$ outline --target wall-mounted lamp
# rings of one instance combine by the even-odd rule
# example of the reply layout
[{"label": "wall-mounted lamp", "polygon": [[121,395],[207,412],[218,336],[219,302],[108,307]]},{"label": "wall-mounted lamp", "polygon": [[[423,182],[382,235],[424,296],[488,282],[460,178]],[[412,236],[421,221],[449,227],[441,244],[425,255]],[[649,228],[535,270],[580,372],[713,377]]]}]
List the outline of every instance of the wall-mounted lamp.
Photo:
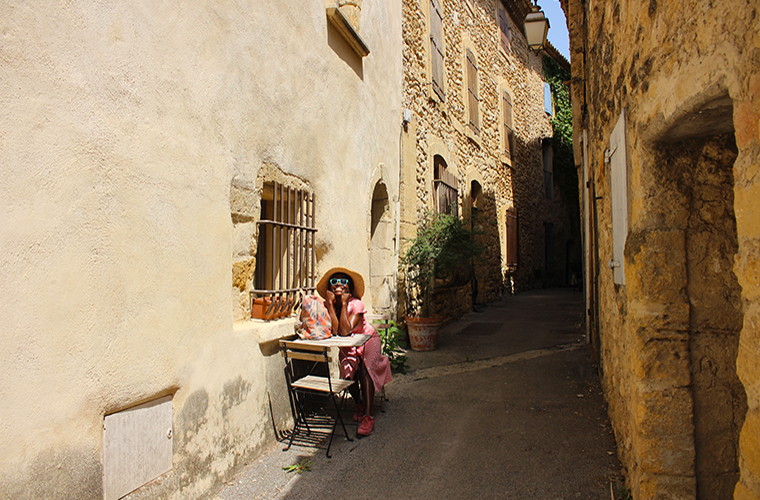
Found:
[{"label": "wall-mounted lamp", "polygon": [[545,47],[549,26],[549,21],[541,10],[537,4],[537,0],[534,0],[534,5],[531,12],[527,14],[524,24],[525,28],[525,35],[529,46],[534,52],[538,53]]}]

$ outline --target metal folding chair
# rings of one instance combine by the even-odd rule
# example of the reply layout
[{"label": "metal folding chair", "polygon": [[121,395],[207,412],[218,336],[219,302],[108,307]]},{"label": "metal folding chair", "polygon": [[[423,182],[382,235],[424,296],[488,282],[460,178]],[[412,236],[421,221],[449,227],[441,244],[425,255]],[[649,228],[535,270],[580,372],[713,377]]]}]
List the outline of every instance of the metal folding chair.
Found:
[{"label": "metal folding chair", "polygon": [[[326,454],[328,458],[331,445],[338,423],[340,423],[348,441],[354,441],[349,435],[341,414],[345,401],[346,394],[355,381],[329,377],[330,346],[294,341],[281,341],[280,343],[286,364],[285,371],[291,406],[295,423],[289,442],[285,450],[290,448],[297,433],[305,428],[307,433],[312,434],[307,419],[307,404],[317,399],[327,400],[322,407],[331,403],[336,415],[333,421]],[[293,360],[299,360],[307,362],[298,368],[294,365]],[[327,376],[316,374],[320,366]]]}]

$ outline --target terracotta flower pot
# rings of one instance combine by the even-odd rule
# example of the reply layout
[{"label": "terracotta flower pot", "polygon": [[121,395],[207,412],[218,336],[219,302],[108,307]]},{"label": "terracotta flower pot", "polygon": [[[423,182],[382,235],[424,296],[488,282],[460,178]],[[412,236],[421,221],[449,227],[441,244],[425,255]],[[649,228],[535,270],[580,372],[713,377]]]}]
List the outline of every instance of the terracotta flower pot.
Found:
[{"label": "terracotta flower pot", "polygon": [[438,343],[439,333],[444,321],[443,316],[437,316],[428,318],[406,317],[406,322],[412,350],[417,351],[427,351],[436,350]]}]

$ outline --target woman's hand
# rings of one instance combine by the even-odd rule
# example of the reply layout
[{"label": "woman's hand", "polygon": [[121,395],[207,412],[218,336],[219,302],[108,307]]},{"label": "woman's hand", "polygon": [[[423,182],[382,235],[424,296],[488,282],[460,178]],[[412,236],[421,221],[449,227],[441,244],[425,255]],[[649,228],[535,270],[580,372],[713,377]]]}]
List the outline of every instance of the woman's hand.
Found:
[{"label": "woman's hand", "polygon": [[335,299],[335,295],[332,291],[328,289],[326,292],[326,303],[328,307],[329,308],[334,306]]},{"label": "woman's hand", "polygon": [[344,292],[341,296],[341,298],[343,306],[347,306],[347,305],[349,301],[352,296],[350,292],[348,290],[344,290]]}]

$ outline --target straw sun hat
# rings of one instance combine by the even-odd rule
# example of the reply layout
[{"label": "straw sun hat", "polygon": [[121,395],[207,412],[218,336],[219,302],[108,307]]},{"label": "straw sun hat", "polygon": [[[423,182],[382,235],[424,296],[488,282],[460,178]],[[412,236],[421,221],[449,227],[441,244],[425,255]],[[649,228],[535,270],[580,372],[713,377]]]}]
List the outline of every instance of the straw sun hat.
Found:
[{"label": "straw sun hat", "polygon": [[361,299],[364,293],[364,281],[361,275],[353,271],[343,267],[333,267],[324,274],[316,286],[317,291],[321,297],[326,298],[326,293],[328,289],[329,278],[335,274],[342,273],[350,277],[353,282],[353,287],[352,296]]}]

